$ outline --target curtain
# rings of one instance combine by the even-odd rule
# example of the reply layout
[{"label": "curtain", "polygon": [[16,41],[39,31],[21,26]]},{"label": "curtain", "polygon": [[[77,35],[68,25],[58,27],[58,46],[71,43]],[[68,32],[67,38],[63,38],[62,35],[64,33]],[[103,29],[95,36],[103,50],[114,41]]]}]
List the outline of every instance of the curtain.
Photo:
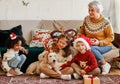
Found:
[{"label": "curtain", "polygon": [[111,6],[110,10],[111,8],[110,13],[110,20],[111,20],[114,31],[116,33],[120,34],[120,0],[111,0],[111,3],[110,8]]}]

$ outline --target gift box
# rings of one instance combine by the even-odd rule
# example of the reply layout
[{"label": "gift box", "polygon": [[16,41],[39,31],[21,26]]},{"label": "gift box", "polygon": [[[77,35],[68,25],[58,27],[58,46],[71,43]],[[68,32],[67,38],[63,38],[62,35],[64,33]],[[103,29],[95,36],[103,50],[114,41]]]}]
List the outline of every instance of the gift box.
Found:
[{"label": "gift box", "polygon": [[90,75],[85,75],[83,76],[84,80],[84,84],[100,84],[100,79],[98,77]]}]

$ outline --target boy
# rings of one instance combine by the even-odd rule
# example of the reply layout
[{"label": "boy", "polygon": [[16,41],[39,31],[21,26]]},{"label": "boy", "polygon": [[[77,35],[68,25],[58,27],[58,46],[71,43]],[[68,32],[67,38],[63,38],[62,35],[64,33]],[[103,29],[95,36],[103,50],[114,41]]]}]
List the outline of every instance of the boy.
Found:
[{"label": "boy", "polygon": [[[75,73],[73,73],[74,78],[77,79],[78,79],[82,76],[86,74],[96,75],[100,74],[100,68],[99,70],[98,65],[95,57],[91,51],[90,50],[91,43],[88,38],[82,35],[80,36],[78,37],[80,38],[75,39],[73,43],[74,48],[79,51],[78,52],[75,56],[74,56],[72,60],[67,62],[67,63],[62,65],[62,67],[61,65],[62,69],[69,66],[72,66],[73,70],[74,68]],[[82,62],[86,62],[86,67],[82,67],[80,66],[81,64],[80,63]]]}]

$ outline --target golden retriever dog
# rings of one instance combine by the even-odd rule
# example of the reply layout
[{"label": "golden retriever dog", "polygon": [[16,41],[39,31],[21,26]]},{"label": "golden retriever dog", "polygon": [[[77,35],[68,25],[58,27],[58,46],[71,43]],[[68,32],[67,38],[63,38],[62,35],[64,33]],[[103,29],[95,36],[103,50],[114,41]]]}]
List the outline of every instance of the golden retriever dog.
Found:
[{"label": "golden retriever dog", "polygon": [[46,61],[43,63],[47,62],[45,63],[47,64],[49,69],[53,69],[54,70],[58,73],[61,74],[61,72],[57,69],[64,63],[59,63],[56,58],[56,57],[59,55],[54,52],[52,52],[47,55],[49,56],[46,56]]},{"label": "golden retriever dog", "polygon": [[30,64],[27,69],[26,72],[26,74],[39,74],[40,72],[39,68],[40,70],[40,65],[46,61],[46,58],[45,58],[48,53],[49,52],[46,51],[42,52],[40,55],[39,53],[38,60],[39,61],[36,61]]},{"label": "golden retriever dog", "polygon": [[61,73],[58,69],[58,67],[62,65],[64,63],[58,63],[57,59],[55,58],[59,55],[54,52],[50,52],[48,55],[48,51],[45,51],[43,52],[40,54],[39,53],[38,60],[39,61],[36,61],[30,64],[27,69],[26,72],[26,74],[40,74],[41,73],[40,70],[40,66],[43,64],[47,64],[48,66],[48,68],[52,69],[59,73],[60,74]]}]

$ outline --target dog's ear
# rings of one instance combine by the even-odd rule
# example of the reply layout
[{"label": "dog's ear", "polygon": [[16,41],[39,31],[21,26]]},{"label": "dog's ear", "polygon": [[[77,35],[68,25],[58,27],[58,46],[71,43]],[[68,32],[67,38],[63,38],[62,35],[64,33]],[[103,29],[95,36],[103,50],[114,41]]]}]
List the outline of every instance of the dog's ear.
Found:
[{"label": "dog's ear", "polygon": [[48,55],[44,55],[43,62],[45,65],[48,61]]},{"label": "dog's ear", "polygon": [[43,55],[41,54],[39,54],[38,57],[39,62],[42,62],[43,58]]},{"label": "dog's ear", "polygon": [[41,63],[43,60],[44,56],[47,52],[48,51],[44,51],[38,55],[38,59]]}]

